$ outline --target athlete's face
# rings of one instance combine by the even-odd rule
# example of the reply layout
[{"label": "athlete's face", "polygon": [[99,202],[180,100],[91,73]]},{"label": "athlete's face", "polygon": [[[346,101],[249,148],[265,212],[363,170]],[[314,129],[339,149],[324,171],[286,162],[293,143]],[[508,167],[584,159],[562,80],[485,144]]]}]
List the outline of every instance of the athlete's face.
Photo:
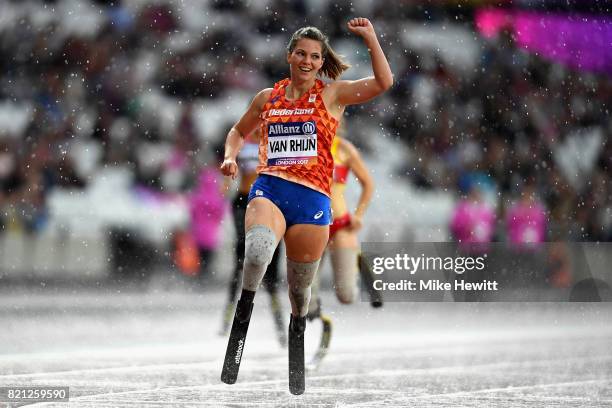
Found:
[{"label": "athlete's face", "polygon": [[293,51],[287,55],[287,60],[290,65],[291,73],[292,79],[310,80],[316,77],[323,64],[324,60],[322,54],[322,44],[318,41],[306,38],[304,38],[297,41],[297,43]]}]

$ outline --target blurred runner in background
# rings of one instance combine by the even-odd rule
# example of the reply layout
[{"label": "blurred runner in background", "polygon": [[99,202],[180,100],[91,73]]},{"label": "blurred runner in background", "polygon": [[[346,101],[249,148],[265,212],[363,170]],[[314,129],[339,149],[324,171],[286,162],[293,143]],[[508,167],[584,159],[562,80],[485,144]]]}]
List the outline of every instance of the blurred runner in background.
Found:
[{"label": "blurred runner in background", "polygon": [[[357,276],[359,271],[365,287],[370,288],[371,304],[375,307],[382,306],[382,296],[372,288],[373,277],[365,262],[361,262],[358,233],[362,226],[365,212],[371,200],[374,190],[374,182],[358,151],[353,144],[340,136],[344,131],[344,127],[341,123],[338,133],[334,139],[331,150],[334,161],[334,166],[331,190],[331,202],[333,218],[327,250],[331,263],[333,275],[333,283],[337,298],[342,304],[350,304],[354,302],[358,293]],[[323,326],[322,336],[320,346],[309,366],[312,369],[316,368],[326,353],[329,346],[331,335],[331,321],[330,317],[322,313],[321,300],[318,292],[321,273],[320,267],[313,285],[313,291],[308,316],[309,320],[321,319]],[[355,174],[361,186],[361,191],[358,203],[354,212],[350,213],[345,197],[346,184],[351,171]]]},{"label": "blurred runner in background", "polygon": [[[235,256],[236,261],[234,271],[229,286],[229,295],[227,304],[224,309],[222,326],[220,334],[227,335],[234,312],[237,295],[242,273],[245,249],[245,227],[244,222],[250,188],[257,177],[256,169],[259,162],[259,139],[261,135],[261,130],[257,129],[246,137],[244,145],[237,158],[239,169],[238,193],[232,203],[232,212],[236,233]],[[279,273],[280,258],[279,260],[280,245],[276,248],[271,262],[263,279],[264,286],[270,295],[271,306],[279,343],[284,347],[287,343],[284,319],[282,315],[282,304],[278,296],[278,289],[280,280]]]}]

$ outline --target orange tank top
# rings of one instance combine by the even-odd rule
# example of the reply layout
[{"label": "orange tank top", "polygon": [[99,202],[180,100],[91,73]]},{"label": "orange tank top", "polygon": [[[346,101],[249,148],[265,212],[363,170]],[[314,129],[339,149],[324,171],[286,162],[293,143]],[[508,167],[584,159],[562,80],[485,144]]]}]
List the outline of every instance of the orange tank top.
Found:
[{"label": "orange tank top", "polygon": [[259,165],[257,169],[259,174],[270,174],[311,188],[330,196],[334,163],[331,151],[331,146],[339,123],[327,110],[323,102],[322,94],[325,84],[317,78],[313,87],[298,99],[293,101],[285,100],[285,89],[290,83],[290,79],[285,79],[276,83],[271,94],[262,111],[262,135],[259,148]]},{"label": "orange tank top", "polygon": [[337,136],[333,141],[331,150],[333,159],[334,159],[333,179],[333,183],[346,184],[347,180],[350,169],[345,163],[340,160],[338,151],[338,147],[340,140]]}]

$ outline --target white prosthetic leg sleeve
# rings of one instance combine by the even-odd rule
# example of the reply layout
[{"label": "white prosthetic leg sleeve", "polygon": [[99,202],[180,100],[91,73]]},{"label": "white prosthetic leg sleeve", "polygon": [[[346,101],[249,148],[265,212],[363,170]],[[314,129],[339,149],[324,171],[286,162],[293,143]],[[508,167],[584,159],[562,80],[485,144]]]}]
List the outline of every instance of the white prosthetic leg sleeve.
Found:
[{"label": "white prosthetic leg sleeve", "polygon": [[358,290],[357,284],[358,266],[358,249],[354,248],[340,248],[336,249],[330,249],[329,251],[334,277],[334,282],[336,294],[339,301],[344,304],[349,304],[354,302],[357,296]]},{"label": "white prosthetic leg sleeve", "polygon": [[289,294],[292,310],[292,315],[302,317],[307,315],[311,294],[311,286],[319,265],[320,259],[313,262],[307,262],[305,263],[297,262],[287,259],[287,277],[289,288]]},{"label": "white prosthetic leg sleeve", "polygon": [[254,225],[246,232],[245,245],[245,253],[243,271],[243,289],[255,292],[259,286],[262,280],[267,268],[271,261],[277,244],[274,232],[269,228],[263,225]]}]

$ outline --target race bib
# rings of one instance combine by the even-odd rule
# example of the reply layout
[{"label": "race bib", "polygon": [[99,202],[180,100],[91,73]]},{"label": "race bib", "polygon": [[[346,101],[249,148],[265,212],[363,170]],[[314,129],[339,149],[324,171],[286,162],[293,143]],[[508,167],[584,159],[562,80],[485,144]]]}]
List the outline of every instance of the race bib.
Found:
[{"label": "race bib", "polygon": [[273,123],[267,125],[268,137],[267,154],[269,166],[280,165],[278,166],[315,164],[317,161],[317,130],[315,121],[301,122]]}]

